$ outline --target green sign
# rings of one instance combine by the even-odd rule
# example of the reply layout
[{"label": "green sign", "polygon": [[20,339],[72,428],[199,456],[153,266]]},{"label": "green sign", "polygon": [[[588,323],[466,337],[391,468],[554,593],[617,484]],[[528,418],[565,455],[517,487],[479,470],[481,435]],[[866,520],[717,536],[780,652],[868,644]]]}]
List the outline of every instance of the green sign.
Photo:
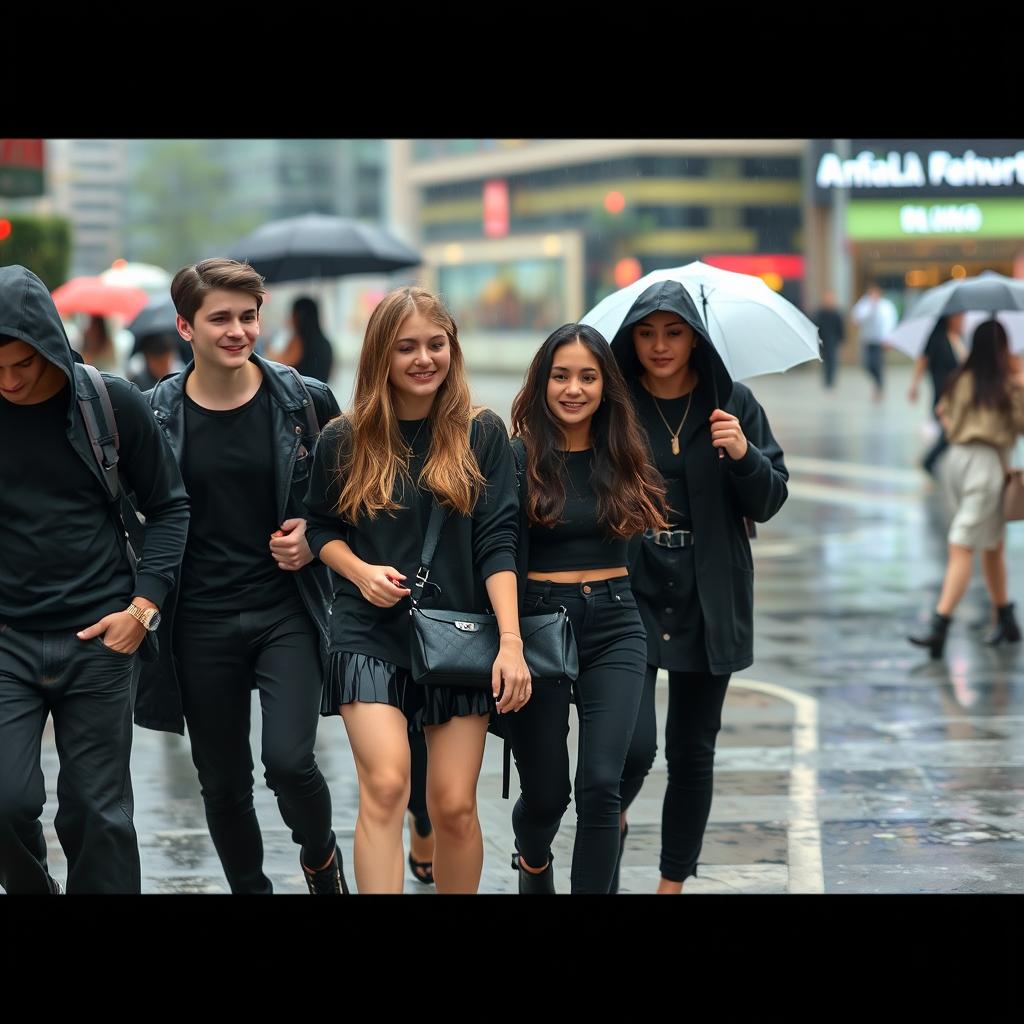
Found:
[{"label": "green sign", "polygon": [[847,236],[854,241],[870,241],[940,237],[1000,238],[1017,237],[1024,239],[1024,199],[972,200],[952,201],[930,200],[906,201],[902,200],[852,201],[847,203]]}]

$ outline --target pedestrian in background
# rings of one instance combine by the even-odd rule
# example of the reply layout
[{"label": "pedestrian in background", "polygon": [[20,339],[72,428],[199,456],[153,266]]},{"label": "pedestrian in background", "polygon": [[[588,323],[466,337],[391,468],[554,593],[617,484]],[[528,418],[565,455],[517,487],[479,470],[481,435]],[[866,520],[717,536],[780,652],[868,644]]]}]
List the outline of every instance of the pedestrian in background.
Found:
[{"label": "pedestrian in background", "polygon": [[971,580],[974,550],[980,549],[984,580],[996,615],[996,626],[984,641],[990,645],[1020,641],[1021,634],[1008,593],[1004,550],[1005,534],[1002,501],[1008,463],[1017,437],[1024,432],[1024,373],[1012,371],[1006,331],[1000,322],[989,319],[975,329],[969,356],[947,385],[936,409],[950,443],[942,474],[945,493],[953,514],[948,536],[948,560],[941,592],[927,632],[907,637],[912,644],[928,648],[933,659],[942,656],[951,619]]},{"label": "pedestrian in background", "polygon": [[898,317],[895,305],[884,296],[878,284],[873,283],[868,286],[866,293],[851,309],[851,318],[858,324],[863,364],[874,383],[874,399],[877,403],[882,399],[884,387],[884,344],[897,323]]},{"label": "pedestrian in background", "polygon": [[845,333],[842,314],[839,310],[836,295],[831,290],[823,293],[821,305],[812,319],[818,328],[821,341],[821,352],[825,388],[830,390],[834,387],[838,358],[838,351]]},{"label": "pedestrian in background", "polygon": [[929,337],[922,355],[915,361],[908,399],[913,405],[917,401],[919,383],[926,370],[931,378],[933,396],[932,407],[939,432],[938,437],[923,459],[922,466],[928,474],[934,476],[937,462],[948,446],[948,440],[938,416],[937,405],[950,379],[963,361],[964,354],[961,336],[964,313],[941,316]]}]

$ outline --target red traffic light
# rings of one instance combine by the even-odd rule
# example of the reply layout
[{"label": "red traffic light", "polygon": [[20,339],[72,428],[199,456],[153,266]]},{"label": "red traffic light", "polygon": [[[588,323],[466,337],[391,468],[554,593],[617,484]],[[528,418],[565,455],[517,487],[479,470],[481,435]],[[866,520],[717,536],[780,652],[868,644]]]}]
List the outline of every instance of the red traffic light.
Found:
[{"label": "red traffic light", "polygon": [[0,242],[5,240],[11,235],[12,227],[10,220],[6,219],[0,219]]}]

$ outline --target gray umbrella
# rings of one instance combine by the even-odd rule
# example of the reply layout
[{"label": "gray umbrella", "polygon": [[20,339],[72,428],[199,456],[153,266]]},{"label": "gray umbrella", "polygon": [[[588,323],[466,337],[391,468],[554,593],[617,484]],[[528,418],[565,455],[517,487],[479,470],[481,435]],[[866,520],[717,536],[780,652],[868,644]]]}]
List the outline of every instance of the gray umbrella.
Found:
[{"label": "gray umbrella", "polygon": [[230,248],[228,255],[232,258],[249,262],[270,283],[335,277],[366,273],[385,273],[417,265],[422,262],[418,253],[383,229],[346,218],[317,214],[309,214],[266,223]]},{"label": "gray umbrella", "polygon": [[980,312],[990,312],[1024,310],[1024,280],[1010,278],[992,271],[986,271],[975,277],[957,279],[946,282],[925,292],[908,316],[908,320],[923,317],[935,318],[945,315],[971,311]]}]

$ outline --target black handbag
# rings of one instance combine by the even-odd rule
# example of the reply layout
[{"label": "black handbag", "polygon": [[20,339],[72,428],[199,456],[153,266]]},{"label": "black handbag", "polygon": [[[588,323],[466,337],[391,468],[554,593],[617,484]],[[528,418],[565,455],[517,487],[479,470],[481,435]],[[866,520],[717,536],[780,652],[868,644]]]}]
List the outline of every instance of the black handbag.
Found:
[{"label": "black handbag", "polygon": [[[411,595],[411,630],[410,675],[419,684],[483,689],[490,688],[493,663],[498,653],[500,639],[497,618],[491,613],[466,612],[421,607],[423,591],[428,582],[433,559],[448,511],[434,501],[424,541],[420,563]],[[520,625],[525,660],[534,681],[575,680],[579,671],[577,650],[569,618],[564,607],[554,612],[522,617]]]}]

